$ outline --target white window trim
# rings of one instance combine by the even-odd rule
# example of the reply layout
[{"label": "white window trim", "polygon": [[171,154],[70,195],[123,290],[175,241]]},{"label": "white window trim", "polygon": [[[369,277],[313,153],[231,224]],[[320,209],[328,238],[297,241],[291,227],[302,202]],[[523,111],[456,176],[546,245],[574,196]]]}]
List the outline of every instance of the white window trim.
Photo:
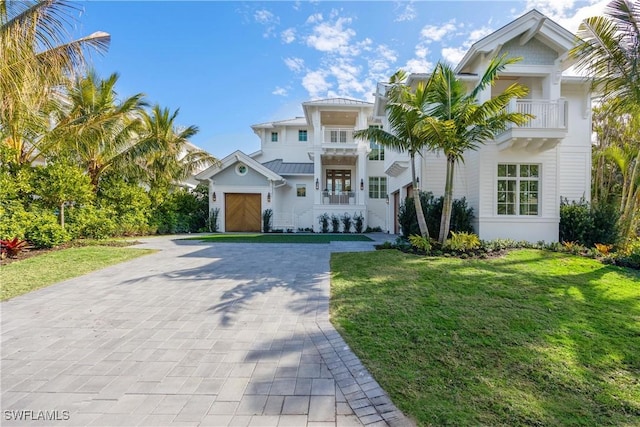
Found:
[{"label": "white window trim", "polygon": [[[367,197],[372,200],[379,200],[386,199],[386,195],[388,191],[388,187],[389,183],[387,176],[369,176],[367,179],[368,188],[367,189]],[[371,197],[371,178],[377,178],[378,182],[378,189],[377,193],[379,197]],[[385,179],[385,192],[382,191],[380,183],[381,179]]]},{"label": "white window trim", "polygon": [[[494,216],[502,218],[537,218],[542,217],[543,192],[542,177],[542,164],[533,162],[529,163],[525,162],[497,162],[494,166],[494,199],[493,206]],[[537,179],[538,185],[538,213],[535,215],[520,215],[520,193],[519,186],[520,178],[519,173],[521,165],[534,165],[538,166],[538,175]],[[516,214],[498,214],[498,182],[500,179],[506,177],[498,177],[498,165],[517,165],[516,188],[516,200],[515,204],[516,210]]]}]

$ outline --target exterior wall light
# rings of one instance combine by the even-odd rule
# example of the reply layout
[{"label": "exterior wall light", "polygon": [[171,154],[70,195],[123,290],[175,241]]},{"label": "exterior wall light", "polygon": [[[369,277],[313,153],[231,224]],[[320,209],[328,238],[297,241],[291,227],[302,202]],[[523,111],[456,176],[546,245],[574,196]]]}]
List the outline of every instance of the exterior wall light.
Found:
[{"label": "exterior wall light", "polygon": [[315,189],[318,190],[319,190],[319,180],[320,179],[316,178],[315,183]]},{"label": "exterior wall light", "polygon": [[360,186],[360,190],[364,190],[364,181],[361,177]]},{"label": "exterior wall light", "polygon": [[216,202],[217,198],[216,199],[216,194],[217,193],[213,192],[212,197],[212,201],[215,202]]},{"label": "exterior wall light", "polygon": [[271,195],[270,191],[267,195],[267,203],[270,203],[271,201]]},{"label": "exterior wall light", "polygon": [[386,194],[385,200],[386,198],[386,204],[389,204],[389,194]]}]

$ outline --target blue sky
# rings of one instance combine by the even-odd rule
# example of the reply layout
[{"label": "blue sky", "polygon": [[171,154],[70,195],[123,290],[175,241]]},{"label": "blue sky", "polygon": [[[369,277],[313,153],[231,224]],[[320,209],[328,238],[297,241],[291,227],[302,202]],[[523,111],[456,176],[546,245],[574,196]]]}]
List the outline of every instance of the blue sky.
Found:
[{"label": "blue sky", "polygon": [[233,2],[211,1],[85,1],[77,4],[82,9],[73,35],[87,35],[95,31],[106,31],[113,37],[106,55],[93,57],[93,66],[104,79],[113,72],[119,73],[118,93],[123,97],[143,92],[149,101],[174,110],[180,108],[178,123],[185,126],[196,125],[201,130],[191,141],[220,159],[238,148],[249,154],[259,148],[259,141],[250,128],[251,124],[302,116],[301,101],[330,97],[348,97],[371,101],[376,82],[383,81],[399,68],[412,72],[428,72],[438,60],[443,59],[455,64],[473,42],[499,28],[533,7],[573,32],[584,17],[600,14],[607,0],[530,0],[526,1],[347,1],[267,1]]}]

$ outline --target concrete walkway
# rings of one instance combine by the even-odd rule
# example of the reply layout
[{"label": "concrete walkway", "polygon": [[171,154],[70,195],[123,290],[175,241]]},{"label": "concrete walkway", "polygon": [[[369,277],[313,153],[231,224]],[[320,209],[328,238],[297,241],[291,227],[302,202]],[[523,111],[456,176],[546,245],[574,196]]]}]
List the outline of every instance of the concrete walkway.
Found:
[{"label": "concrete walkway", "polygon": [[166,238],[149,238],[141,247],[160,249],[158,253],[117,265],[1,303],[2,331],[2,425],[187,426],[396,426],[413,425],[394,406],[328,321],[329,285],[329,259],[331,251],[372,250],[371,243],[343,242],[328,245],[210,244]]}]

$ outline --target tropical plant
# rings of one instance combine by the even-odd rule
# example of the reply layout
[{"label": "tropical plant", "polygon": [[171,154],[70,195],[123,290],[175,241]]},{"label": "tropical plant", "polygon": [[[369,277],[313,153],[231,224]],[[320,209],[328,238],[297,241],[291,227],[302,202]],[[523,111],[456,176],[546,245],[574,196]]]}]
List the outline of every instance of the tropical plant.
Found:
[{"label": "tropical plant", "polygon": [[341,219],[343,226],[343,233],[350,233],[351,231],[353,221],[351,217],[348,213],[345,212],[341,217]]},{"label": "tropical plant", "polygon": [[412,247],[420,251],[424,252],[428,254],[430,251],[432,246],[429,238],[414,234],[409,236],[409,241]]},{"label": "tropical plant", "polygon": [[14,237],[13,239],[9,240],[0,240],[0,257],[4,258],[6,256],[13,258],[17,257],[20,252],[25,249],[28,243],[27,241],[19,239],[18,237]]},{"label": "tropical plant", "polygon": [[476,234],[464,232],[457,233],[455,232],[451,232],[451,238],[447,239],[444,245],[445,248],[455,251],[459,251],[464,252],[476,249],[480,247],[481,243],[478,236]]},{"label": "tropical plant", "polygon": [[[432,192],[418,192],[421,199],[421,204],[427,225],[430,232],[430,237],[436,239],[439,234],[439,230],[444,197],[435,198]],[[451,223],[450,229],[457,232],[462,231],[473,232],[472,221],[474,217],[473,212],[473,208],[468,207],[465,197],[461,199],[455,199],[452,206]],[[400,204],[398,214],[398,221],[400,225],[402,234],[406,237],[412,234],[419,234],[419,231],[413,198],[409,197]]]},{"label": "tropical plant", "polygon": [[331,222],[331,228],[333,233],[339,233],[340,229],[341,218],[340,216],[335,214],[331,214],[330,220]]},{"label": "tropical plant", "polygon": [[271,230],[272,224],[273,210],[271,209],[266,209],[265,211],[264,209],[262,216],[263,228],[263,232],[268,234]]},{"label": "tropical plant", "polygon": [[219,230],[218,217],[219,219],[220,210],[219,208],[215,208],[210,210],[206,225],[209,232],[218,232]]},{"label": "tropical plant", "polygon": [[640,2],[631,0],[614,0],[608,4],[605,10],[605,16],[599,16],[587,18],[580,24],[577,34],[578,41],[570,53],[577,61],[576,66],[578,70],[586,71],[593,80],[594,86],[604,99],[612,102],[611,107],[615,110],[621,110],[628,113],[630,108],[638,113],[640,106]]},{"label": "tropical plant", "polygon": [[77,40],[69,40],[70,28],[77,8],[66,0],[1,0],[0,8],[0,143],[12,149],[12,163],[29,164],[41,153],[47,151],[42,139],[49,125],[47,113],[53,103],[57,103],[62,99],[60,91],[68,77],[85,67],[89,51],[104,52],[108,46],[111,37],[105,32],[97,32]]},{"label": "tropical plant", "polygon": [[354,214],[353,218],[354,226],[356,233],[361,233],[363,232],[364,224],[364,218],[363,213],[359,212]]},{"label": "tropical plant", "polygon": [[443,244],[449,234],[453,199],[454,172],[456,163],[464,160],[464,154],[469,150],[475,150],[486,141],[493,139],[511,123],[518,125],[524,124],[532,116],[515,112],[509,112],[506,108],[513,98],[523,97],[528,92],[527,88],[517,83],[512,84],[500,94],[482,103],[478,103],[478,95],[498,78],[498,74],[511,64],[518,62],[520,58],[508,58],[506,54],[492,60],[474,88],[468,92],[467,86],[455,73],[451,66],[442,62],[437,64],[427,83],[426,90],[426,117],[418,124],[418,135],[430,142],[431,146],[443,152],[447,160],[444,200],[438,241]]},{"label": "tropical plant", "polygon": [[74,156],[87,173],[96,193],[101,177],[110,170],[122,176],[133,176],[132,168],[136,159],[147,154],[153,150],[160,148],[156,141],[140,138],[141,134],[144,130],[141,119],[144,104],[142,93],[120,100],[115,88],[119,76],[116,72],[104,80],[99,78],[96,73],[91,72],[84,76],[75,79],[68,88],[68,104],[57,111],[57,123],[49,137],[57,142],[59,150]]},{"label": "tropical plant", "polygon": [[330,218],[329,214],[325,212],[326,213],[324,213],[318,217],[320,228],[321,226],[321,232],[324,233],[328,233],[329,231],[329,226]]},{"label": "tropical plant", "polygon": [[[390,79],[386,94],[388,101],[386,108],[390,128],[388,132],[380,128],[373,127],[354,132],[354,138],[366,139],[401,152],[408,152],[410,158],[412,183],[414,189],[418,188],[415,169],[415,156],[426,148],[431,148],[430,143],[418,130],[420,124],[425,118],[424,112],[428,103],[426,87],[425,82],[419,82],[414,91],[405,84],[407,74],[399,69]],[[416,196],[414,200],[420,234],[425,237],[429,237],[429,231],[423,213],[420,198]]]}]

